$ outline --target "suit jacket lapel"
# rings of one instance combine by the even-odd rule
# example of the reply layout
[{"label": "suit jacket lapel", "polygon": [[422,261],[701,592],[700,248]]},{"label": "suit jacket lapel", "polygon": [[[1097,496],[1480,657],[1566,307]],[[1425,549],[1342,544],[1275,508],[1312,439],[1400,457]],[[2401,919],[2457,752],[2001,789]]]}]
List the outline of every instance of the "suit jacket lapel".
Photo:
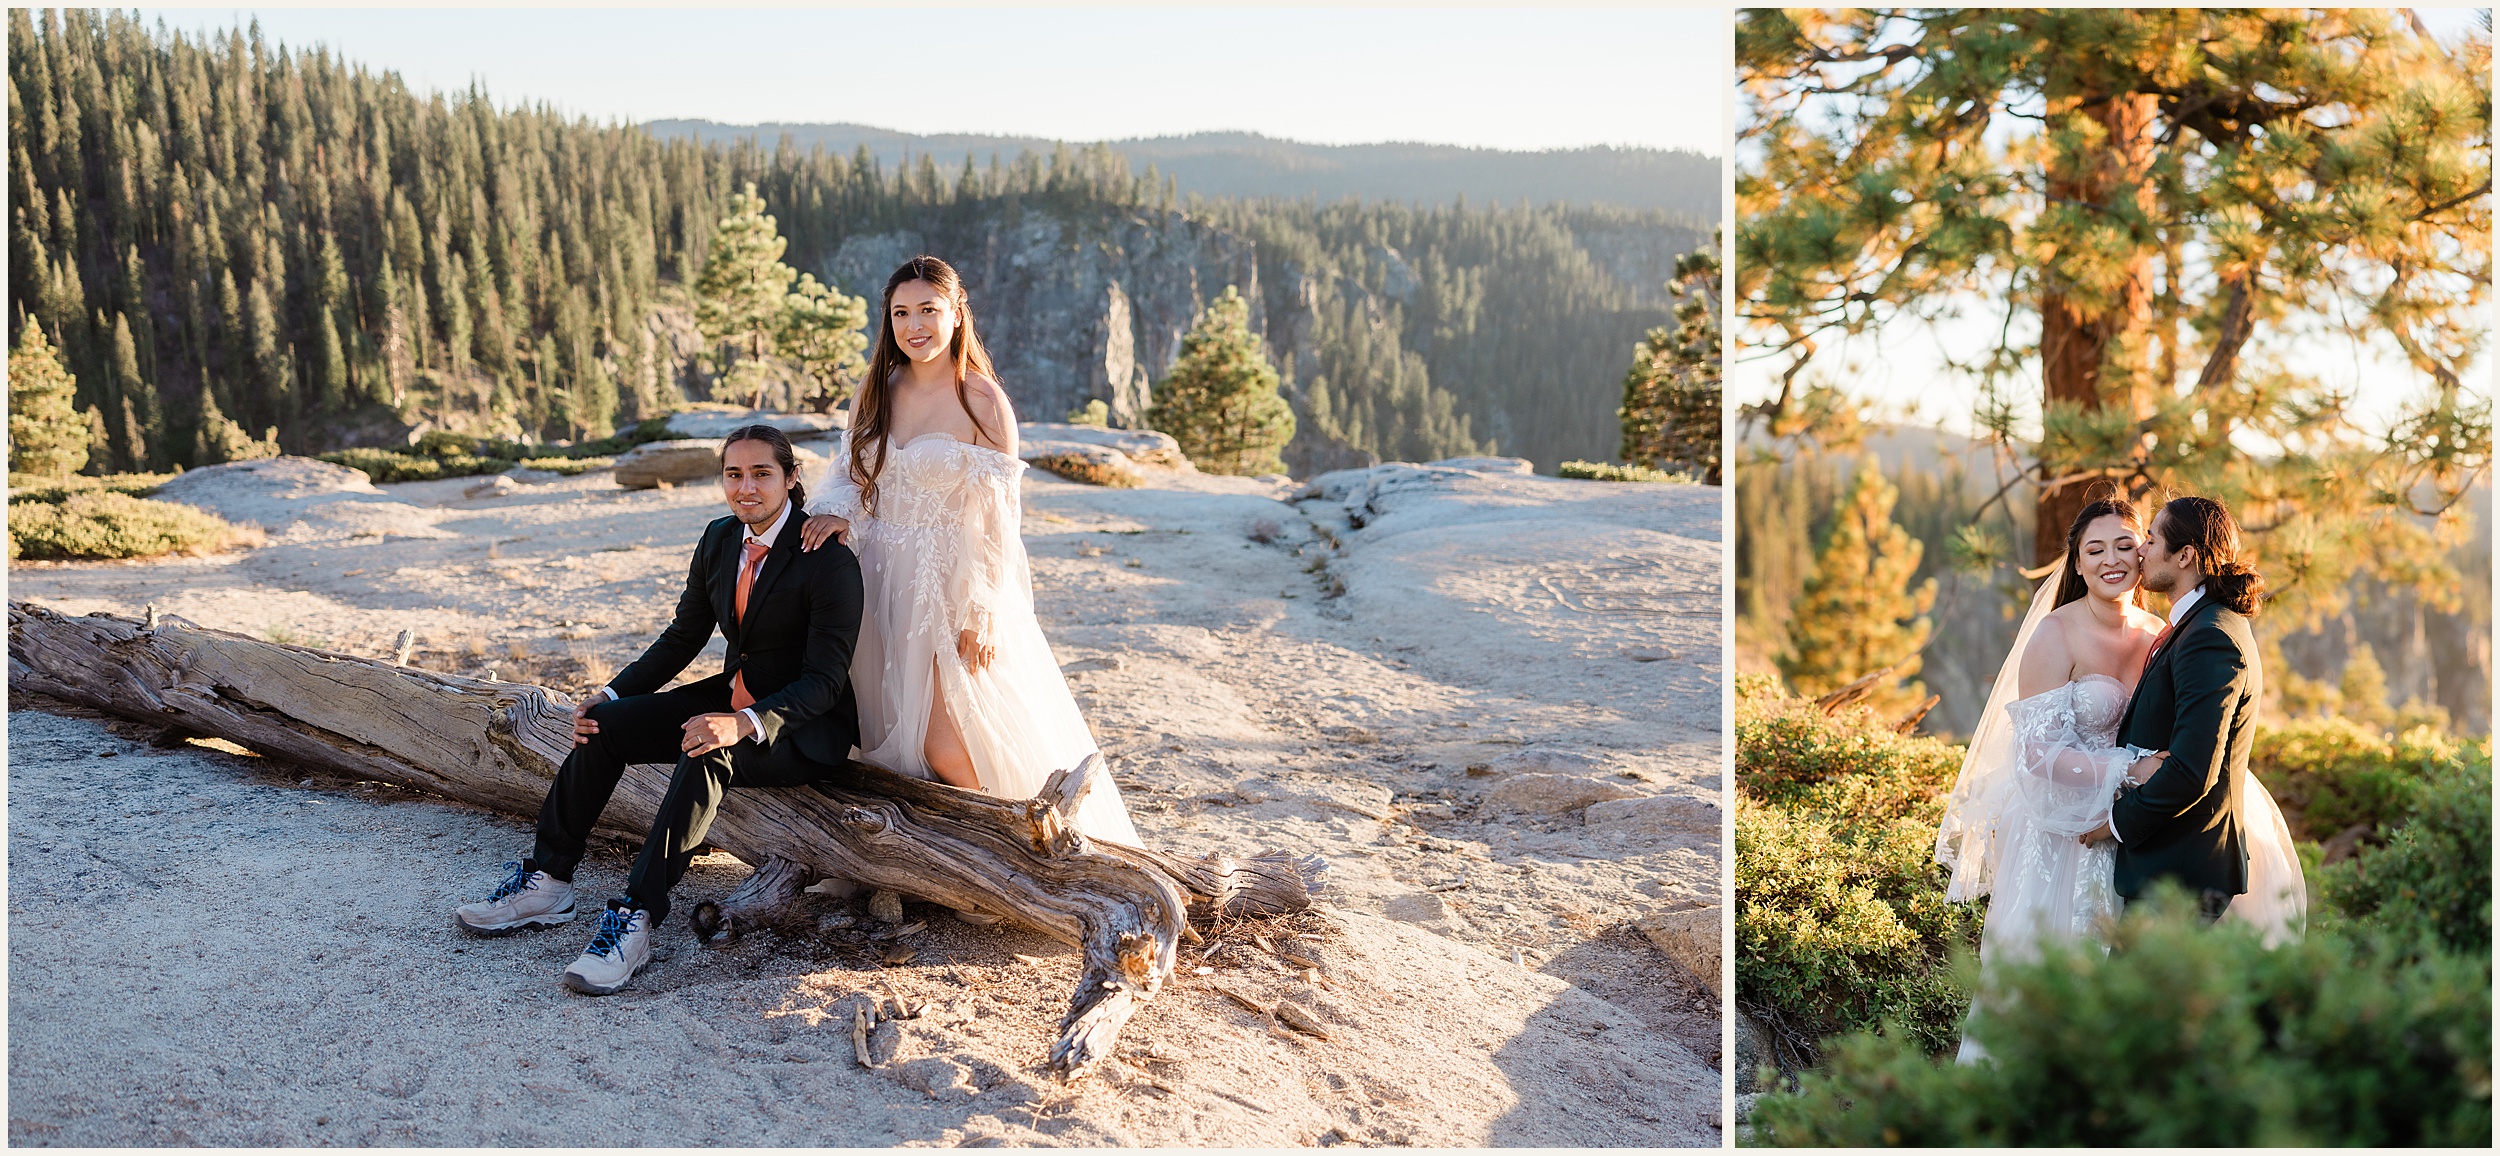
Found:
[{"label": "suit jacket lapel", "polygon": [[[778,578],[792,565],[801,543],[801,534],[804,517],[800,511],[792,510],[779,535],[773,543],[750,591],[747,613],[752,616]],[[742,621],[739,625],[742,633],[745,625]],[[743,539],[739,545],[743,553]],[[733,572],[733,598],[735,577]]]},{"label": "suit jacket lapel", "polygon": [[2170,660],[2184,634],[2216,604],[2210,596],[2199,600],[2198,604],[2190,609],[2188,617],[2171,628],[2149,660],[2139,681],[2137,693],[2131,697],[2120,723],[2120,734],[2125,735],[2131,726],[2145,689],[2158,673],[2166,674]]}]

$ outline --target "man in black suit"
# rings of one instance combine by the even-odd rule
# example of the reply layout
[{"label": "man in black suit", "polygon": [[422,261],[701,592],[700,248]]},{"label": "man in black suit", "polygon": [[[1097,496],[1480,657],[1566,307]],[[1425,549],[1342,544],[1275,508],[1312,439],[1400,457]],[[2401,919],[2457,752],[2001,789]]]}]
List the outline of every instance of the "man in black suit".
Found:
[{"label": "man in black suit", "polygon": [[2154,518],[2147,546],[2143,587],[2173,597],[2170,624],[2155,644],[2120,725],[2120,742],[2154,752],[2138,762],[2131,775],[2140,785],[2120,788],[2109,823],[2085,838],[2087,842],[2116,837],[2115,886],[2121,897],[2133,902],[2160,879],[2171,879],[2198,896],[2206,920],[2218,920],[2233,898],[2247,890],[2248,867],[2240,796],[2255,732],[2264,676],[2249,619],[2257,610],[2264,582],[2239,556],[2239,529],[2226,508],[2209,498],[2187,497],[2169,501]]},{"label": "man in black suit", "polygon": [[[627,765],[674,761],[677,769],[622,896],[607,903],[598,933],[562,979],[572,990],[601,996],[620,990],[649,961],[651,930],[666,917],[670,892],[699,850],[727,787],[793,787],[823,779],[847,759],[857,740],[856,704],[848,676],[862,611],[863,589],[856,556],[846,547],[800,551],[804,496],[790,442],[779,430],[759,424],[731,432],[722,449],[722,486],[733,516],[713,521],[699,541],[673,621],[639,659],[575,708],[575,745],[541,807],[534,856],[507,866],[511,873],[490,899],[458,909],[459,926],[484,936],[570,921],[575,911],[572,878],[593,828]],[[728,645],[723,672],[669,691],[660,688],[699,656],[717,625]]]}]

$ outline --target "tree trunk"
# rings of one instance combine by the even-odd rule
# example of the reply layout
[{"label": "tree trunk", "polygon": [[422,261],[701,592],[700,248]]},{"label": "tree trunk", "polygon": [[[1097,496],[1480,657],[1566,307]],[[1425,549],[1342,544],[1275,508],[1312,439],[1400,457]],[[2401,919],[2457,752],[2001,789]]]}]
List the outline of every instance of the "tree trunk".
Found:
[{"label": "tree trunk", "polygon": [[[2155,246],[2139,242],[2132,253],[2061,254],[2044,268],[2041,304],[2041,359],[2044,410],[2063,401],[2091,413],[2118,405],[2140,419],[2151,411],[2144,375],[2149,366],[2152,294],[2148,275]],[[2078,204],[2106,211],[2150,212],[2153,207],[2149,175],[2154,153],[2155,97],[2149,94],[2103,94],[2096,97],[2070,96],[2051,102],[2051,123],[2078,110],[2100,124],[2105,138],[2077,151],[2052,151],[2044,190],[2050,201]],[[2068,524],[2100,492],[2090,481],[2043,490],[2036,505],[2033,565],[2044,565],[2063,553]],[[2109,301],[2077,301],[2058,265],[2067,260],[2097,260],[2117,255],[2126,273]]]},{"label": "tree trunk", "polygon": [[[1069,823],[1076,802],[1104,767],[1098,756],[1055,776],[1036,799],[1008,801],[855,763],[813,789],[735,791],[724,801],[707,841],[769,870],[767,881],[733,896],[725,922],[765,923],[811,872],[1021,921],[1082,949],[1085,961],[1049,1063],[1065,1078],[1080,1077],[1109,1055],[1124,1022],[1169,976],[1191,912],[1254,915],[1305,909],[1318,861],[1273,856],[1242,862],[1219,856],[1194,859],[1089,840]],[[143,623],[102,613],[75,619],[29,603],[9,602],[10,685],[184,731],[221,737],[269,755],[534,818],[570,743],[570,707],[535,685],[481,681],[320,650],[269,643],[167,617]],[[634,840],[647,833],[673,767],[629,768],[598,828]]]}]

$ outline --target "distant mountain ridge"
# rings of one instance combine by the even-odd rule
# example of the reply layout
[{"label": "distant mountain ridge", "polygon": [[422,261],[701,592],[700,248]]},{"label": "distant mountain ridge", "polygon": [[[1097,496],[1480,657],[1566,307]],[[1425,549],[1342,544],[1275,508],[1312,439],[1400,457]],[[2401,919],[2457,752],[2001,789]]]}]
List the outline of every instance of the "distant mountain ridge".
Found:
[{"label": "distant mountain ridge", "polygon": [[[1714,221],[1719,213],[1720,167],[1718,159],[1687,151],[1603,146],[1530,152],[1415,143],[1320,145],[1239,132],[1208,133],[1104,142],[1140,174],[1150,165],[1174,177],[1181,192],[1216,197],[1314,198],[1324,203],[1349,198],[1445,206],[1463,197],[1471,203],[1597,204],[1686,212]],[[652,135],[728,145],[748,139],[769,152],[786,136],[803,152],[820,146],[847,156],[863,145],[886,167],[928,153],[950,172],[968,154],[983,166],[994,152],[1004,164],[1026,150],[1047,156],[1054,148],[1087,144],[1036,137],[966,134],[922,135],[855,124],[791,124],[729,125],[703,120],[656,120],[641,126]]]}]

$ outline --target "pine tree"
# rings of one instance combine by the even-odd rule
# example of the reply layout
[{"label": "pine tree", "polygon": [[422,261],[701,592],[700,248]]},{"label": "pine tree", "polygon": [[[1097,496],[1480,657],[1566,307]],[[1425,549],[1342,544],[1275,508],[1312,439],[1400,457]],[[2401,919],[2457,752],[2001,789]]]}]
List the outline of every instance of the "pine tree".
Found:
[{"label": "pine tree", "polygon": [[2384,670],[2370,644],[2362,643],[2354,646],[2348,655],[2340,676],[2337,690],[2341,715],[2374,730],[2387,730],[2394,724],[2396,712],[2389,701],[2389,689]]},{"label": "pine tree", "polygon": [[112,472],[109,428],[100,404],[90,404],[84,412],[85,440],[88,450],[86,463],[79,472],[90,475],[106,475]]},{"label": "pine tree", "polygon": [[801,274],[786,299],[775,329],[778,350],[818,383],[817,398],[829,407],[847,399],[867,367],[862,355],[867,347],[868,304],[863,298],[848,296],[818,282],[812,274]]},{"label": "pine tree", "polygon": [[1918,654],[1929,638],[1932,625],[1924,616],[1933,606],[1937,584],[1932,577],[1913,589],[1909,585],[1922,559],[1923,545],[1891,519],[1897,492],[1871,457],[1860,462],[1830,532],[1791,614],[1788,650],[1777,659],[1780,670],[1798,694],[1821,696],[1898,663],[1895,673],[1863,700],[1880,712],[1899,711],[1926,697],[1922,683],[1906,683],[1922,667]]},{"label": "pine tree", "polygon": [[87,424],[75,408],[76,385],[36,320],[27,319],[8,360],[9,410],[9,470],[46,477],[73,475],[86,467],[90,452]]},{"label": "pine tree", "polygon": [[[2328,614],[2356,568],[2443,606],[2453,604],[2458,575],[2444,559],[2466,522],[2460,500],[2490,469],[2490,402],[2464,385],[2485,350],[2491,282],[2491,129],[2489,40],[2445,47],[2388,9],[2066,9],[1743,10],[1737,20],[1736,67],[1746,102],[1739,142],[1736,311],[1755,350],[1784,357],[1782,394],[1753,413],[1777,431],[1796,416],[1811,359],[1834,339],[2002,302],[2001,341],[1966,366],[1987,390],[1976,422],[2021,465],[2031,485],[2034,561],[2056,556],[2073,514],[2106,479],[2138,496],[2187,491],[2224,500],[2246,525],[2277,623]],[[2387,338],[2415,371],[2415,398],[2389,430],[2359,431],[2334,385],[2270,335],[2356,328]],[[2012,391],[2037,373],[2039,434],[2032,438]]]},{"label": "pine tree", "polygon": [[1620,456],[1628,463],[1663,470],[1690,471],[1712,486],[1721,484],[1721,344],[1718,322],[1720,272],[1715,237],[1712,245],[1679,258],[1671,288],[1680,284],[1683,294],[1673,330],[1654,328],[1635,350],[1633,365],[1624,382],[1624,402],[1618,413],[1624,433]]},{"label": "pine tree", "polygon": [[779,260],[789,243],[778,234],[775,218],[767,214],[753,181],[728,199],[729,214],[719,221],[694,289],[697,302],[697,327],[711,346],[726,346],[740,353],[730,374],[724,375],[715,396],[748,392],[750,407],[762,405],[764,358],[782,318],[796,271]]},{"label": "pine tree", "polygon": [[254,440],[236,423],[221,411],[213,389],[203,389],[201,396],[202,409],[197,425],[192,460],[195,465],[202,466],[275,457],[281,452],[274,438],[274,428],[267,439]]},{"label": "pine tree", "polygon": [[1294,437],[1295,415],[1278,392],[1281,377],[1266,357],[1263,340],[1249,328],[1247,302],[1230,285],[1183,338],[1180,354],[1164,380],[1155,386],[1149,420],[1151,427],[1173,436],[1190,461],[1211,472],[1246,476],[1284,472],[1278,451]]},{"label": "pine tree", "polygon": [[113,377],[116,392],[122,399],[127,428],[126,441],[131,456],[124,464],[129,471],[145,472],[166,463],[160,460],[163,448],[164,421],[156,390],[141,369],[137,347],[126,314],[115,314],[113,331]]}]

